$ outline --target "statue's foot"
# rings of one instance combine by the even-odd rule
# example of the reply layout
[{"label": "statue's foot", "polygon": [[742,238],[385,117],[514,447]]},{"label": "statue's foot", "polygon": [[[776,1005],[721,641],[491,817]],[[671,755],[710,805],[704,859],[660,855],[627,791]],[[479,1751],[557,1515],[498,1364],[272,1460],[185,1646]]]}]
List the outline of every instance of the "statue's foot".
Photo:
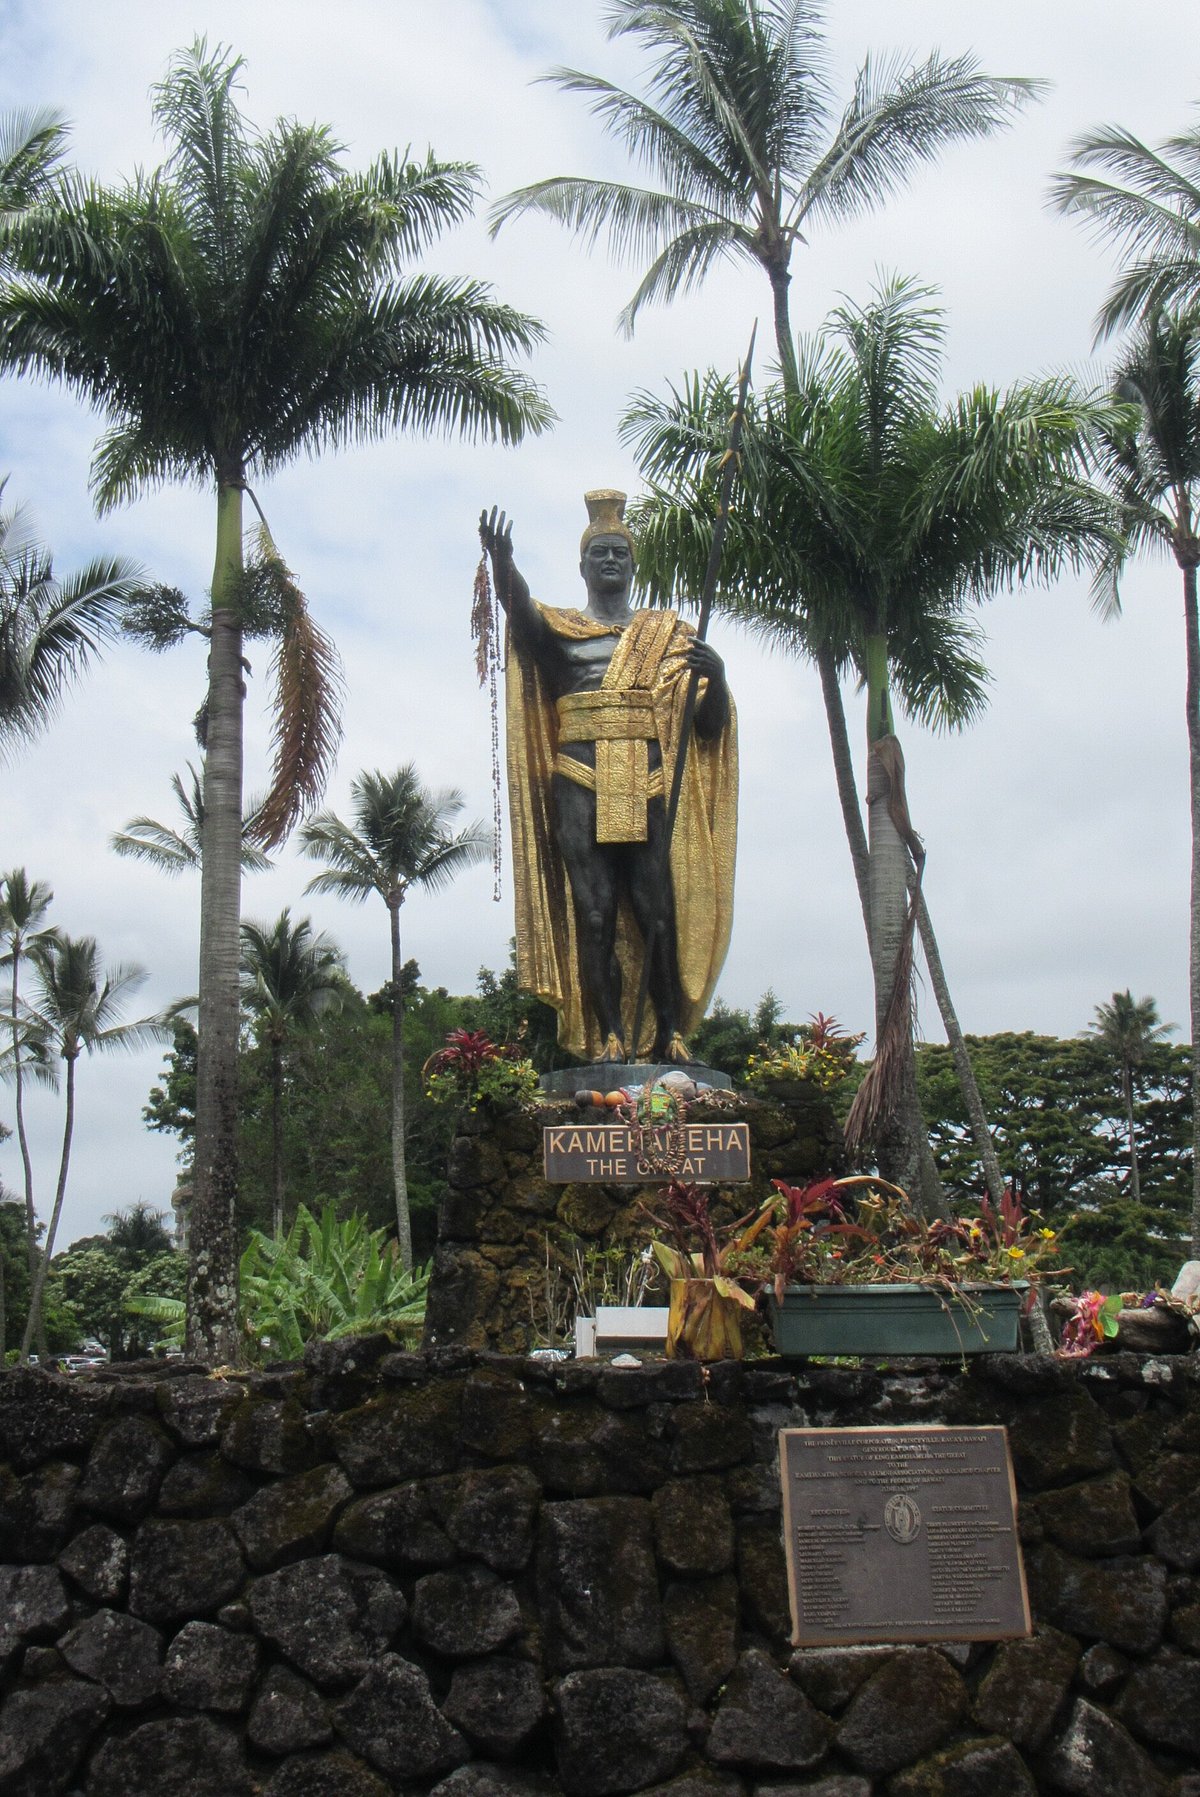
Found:
[{"label": "statue's foot", "polygon": [[615,1032],[610,1032],[607,1037],[603,1051],[600,1056],[597,1064],[624,1064],[628,1061],[625,1046]]},{"label": "statue's foot", "polygon": [[671,1035],[663,1052],[659,1055],[659,1059],[666,1062],[688,1064],[692,1063],[693,1057],[686,1043],[678,1031],[674,1031]]}]

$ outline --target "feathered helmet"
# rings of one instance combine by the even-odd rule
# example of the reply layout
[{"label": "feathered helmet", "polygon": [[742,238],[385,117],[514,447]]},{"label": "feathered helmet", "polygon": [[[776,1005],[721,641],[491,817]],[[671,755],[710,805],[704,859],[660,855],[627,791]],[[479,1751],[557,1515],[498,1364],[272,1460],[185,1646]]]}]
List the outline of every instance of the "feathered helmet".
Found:
[{"label": "feathered helmet", "polygon": [[590,520],[582,535],[580,545],[581,558],[591,540],[597,537],[614,535],[623,537],[628,545],[631,555],[635,554],[633,539],[623,520],[627,494],[613,489],[602,489],[585,493],[584,498]]}]

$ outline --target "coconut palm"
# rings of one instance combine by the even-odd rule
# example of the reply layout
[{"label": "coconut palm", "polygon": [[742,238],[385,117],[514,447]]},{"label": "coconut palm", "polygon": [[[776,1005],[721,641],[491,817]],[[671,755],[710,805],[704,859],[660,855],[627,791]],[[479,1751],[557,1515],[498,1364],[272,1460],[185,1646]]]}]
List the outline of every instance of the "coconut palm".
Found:
[{"label": "coconut palm", "polygon": [[328,867],[307,884],[308,893],[332,893],[359,903],[376,893],[388,907],[391,948],[392,1062],[392,1151],[398,1239],[403,1267],[412,1267],[412,1247],[405,1159],[404,1032],[400,911],[412,888],[435,892],[447,886],[459,871],[488,857],[491,842],[482,822],[476,821],[454,835],[450,827],[463,809],[463,797],[453,789],[432,791],[422,785],[412,763],[389,775],[363,772],[351,785],[355,821],[349,826],[331,812],[320,813],[302,828],[301,843],[305,852]]},{"label": "coconut palm", "polygon": [[[129,820],[122,831],[110,836],[110,847],[121,856],[142,860],[168,875],[199,868],[201,861],[204,813],[203,778],[190,761],[187,765],[190,781],[187,788],[178,772],[172,775],[171,784],[182,818],[181,827],[174,829],[146,815]],[[274,864],[251,839],[257,812],[253,806],[242,822],[241,864],[243,872],[268,871]]]},{"label": "coconut palm", "polygon": [[[1188,737],[1192,858],[1190,884],[1190,1023],[1192,1044],[1200,1043],[1200,616],[1196,573],[1200,562],[1200,304],[1186,310],[1154,313],[1143,322],[1113,372],[1116,393],[1132,405],[1130,428],[1111,431],[1103,440],[1103,471],[1122,515],[1123,534],[1103,566],[1095,587],[1097,607],[1107,618],[1120,614],[1119,579],[1128,558],[1139,551],[1171,556],[1181,573],[1185,632],[1185,712]],[[1200,1057],[1194,1054],[1192,1079],[1196,1137],[1192,1225],[1193,1254],[1200,1254]]]},{"label": "coconut palm", "polygon": [[[1044,581],[1105,551],[1113,537],[1110,507],[1082,473],[1083,433],[1111,412],[1082,398],[1065,379],[1020,384],[1001,394],[980,387],[943,405],[938,386],[944,326],[929,289],[892,280],[866,306],[838,308],[818,337],[800,343],[795,396],[778,389],[752,406],[746,422],[742,499],[731,520],[726,583],[716,602],[776,644],[858,675],[865,687],[868,757],[867,908],[876,1005],[876,1075],[857,1114],[875,1135],[888,1175],[908,1185],[920,1157],[921,1128],[912,1075],[909,858],[924,855],[908,816],[894,706],[935,727],[960,727],[985,704],[986,676],[970,606],[1027,580]],[[694,583],[712,532],[712,469],[724,450],[732,395],[727,382],[697,379],[668,402],[641,395],[623,425],[652,491],[638,513],[641,572],[654,597],[669,600]]]},{"label": "coconut palm", "polygon": [[818,229],[872,209],[951,142],[988,135],[1006,124],[1043,86],[1030,80],[986,77],[972,57],[929,57],[922,65],[891,58],[864,62],[840,119],[833,116],[820,6],[809,0],[614,0],[607,10],[610,39],[631,38],[650,63],[645,96],[574,69],[555,69],[545,78],[588,99],[591,110],[660,184],[645,187],[584,177],[551,177],[507,195],[492,211],[492,232],[515,215],[531,211],[549,214],[591,243],[605,230],[616,257],[651,262],[621,319],[630,332],[642,307],[695,287],[721,259],[750,259],[763,267],[772,288],[776,342],[786,383],[795,371],[788,299],[792,253]]},{"label": "coconut palm", "polygon": [[[21,966],[25,955],[55,934],[44,923],[54,894],[47,884],[36,880],[30,881],[24,868],[15,868],[0,880],[0,966],[9,974],[9,1035],[7,1073],[14,1085],[16,1129],[23,1170],[28,1266],[31,1289],[38,1260],[36,1212],[34,1198],[33,1171],[24,1118],[24,1084],[31,1051],[35,1073],[44,1080],[47,1068],[37,1033],[30,1039],[20,993]],[[44,1335],[38,1335],[39,1355],[45,1352]]]},{"label": "coconut palm", "polygon": [[1160,1022],[1156,1001],[1149,996],[1134,1001],[1130,989],[1114,993],[1110,1002],[1096,1005],[1094,1021],[1087,1026],[1087,1032],[1097,1038],[1103,1050],[1115,1064],[1118,1071],[1126,1117],[1130,1166],[1130,1192],[1134,1203],[1140,1203],[1140,1176],[1137,1152],[1134,1107],[1136,1076],[1154,1046],[1166,1040],[1177,1026]]},{"label": "coconut palm", "polygon": [[40,1317],[46,1276],[52,1256],[66,1188],[75,1120],[76,1067],[81,1053],[139,1047],[162,1028],[152,1017],[128,1024],[118,1020],[125,999],[146,979],[142,968],[117,966],[105,972],[93,937],[72,938],[61,934],[46,937],[31,947],[28,954],[34,971],[35,993],[31,1013],[36,1023],[65,1066],[65,1113],[61,1155],[54,1202],[32,1288],[30,1310],[19,1355],[25,1360]]},{"label": "coconut palm", "polygon": [[273,1234],[282,1238],[285,1185],[282,1124],[286,1051],[292,1036],[344,1002],[347,986],[342,953],[324,933],[314,933],[310,918],[293,921],[286,906],[272,927],[246,921],[241,924],[243,1000],[246,1008],[257,1020],[270,1049],[272,1149]]},{"label": "coconut palm", "polygon": [[[137,588],[140,576],[136,565],[122,558],[101,558],[62,581],[55,578],[51,553],[33,534],[27,514],[19,507],[0,511],[0,759],[11,754],[52,720],[65,691],[120,628],[124,610]],[[8,482],[0,479],[0,498]]]},{"label": "coconut palm", "polygon": [[504,359],[535,344],[541,327],[496,300],[481,282],[402,273],[404,264],[471,209],[480,178],[471,165],[382,155],[363,174],[348,173],[329,130],[285,120],[260,135],[249,129],[235,101],[240,60],[200,41],[174,58],[154,97],[154,113],[170,149],[164,167],[116,189],[64,179],[56,205],[29,211],[3,234],[20,276],[0,296],[0,367],[65,381],[109,420],[92,468],[97,503],[103,510],[168,480],[195,482],[216,498],[216,554],[211,588],[201,913],[200,1032],[188,1351],[211,1361],[233,1360],[238,1352],[235,1200],[244,628],[274,606],[283,711],[277,734],[275,783],[260,821],[259,845],[270,849],[319,795],[338,735],[330,709],[305,705],[315,687],[329,697],[329,657],[307,632],[297,590],[270,549],[248,579],[243,557],[243,497],[248,483],[302,455],[403,429],[488,435],[513,443],[552,417],[536,388]]},{"label": "coconut palm", "polygon": [[1153,148],[1120,127],[1104,127],[1077,140],[1072,149],[1070,171],[1054,176],[1051,201],[1061,212],[1081,218],[1096,237],[1113,243],[1128,260],[1097,316],[1097,336],[1104,337],[1135,320],[1169,309],[1186,309],[1200,304],[1200,126],[1181,133]]}]

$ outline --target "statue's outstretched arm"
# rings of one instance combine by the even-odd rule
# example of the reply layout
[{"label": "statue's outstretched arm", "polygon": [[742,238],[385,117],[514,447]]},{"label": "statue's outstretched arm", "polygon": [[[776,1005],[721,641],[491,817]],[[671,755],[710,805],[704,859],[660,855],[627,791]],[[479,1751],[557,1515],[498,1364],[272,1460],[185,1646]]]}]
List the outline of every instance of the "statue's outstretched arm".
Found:
[{"label": "statue's outstretched arm", "polygon": [[479,530],[481,542],[491,561],[494,588],[500,604],[508,617],[517,643],[536,652],[549,644],[550,633],[531,596],[527,582],[516,567],[512,544],[512,523],[501,510],[493,506],[490,516],[486,509],[480,515]]}]

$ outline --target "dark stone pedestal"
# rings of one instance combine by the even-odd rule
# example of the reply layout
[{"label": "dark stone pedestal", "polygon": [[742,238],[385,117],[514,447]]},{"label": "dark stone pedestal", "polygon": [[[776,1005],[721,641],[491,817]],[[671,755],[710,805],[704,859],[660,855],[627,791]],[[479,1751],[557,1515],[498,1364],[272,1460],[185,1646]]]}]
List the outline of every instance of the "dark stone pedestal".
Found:
[{"label": "dark stone pedestal", "polygon": [[547,1095],[572,1097],[577,1090],[599,1090],[606,1093],[617,1088],[646,1085],[673,1071],[683,1072],[699,1085],[721,1090],[732,1089],[732,1082],[727,1074],[699,1062],[680,1063],[599,1063],[542,1074],[538,1086]]}]

